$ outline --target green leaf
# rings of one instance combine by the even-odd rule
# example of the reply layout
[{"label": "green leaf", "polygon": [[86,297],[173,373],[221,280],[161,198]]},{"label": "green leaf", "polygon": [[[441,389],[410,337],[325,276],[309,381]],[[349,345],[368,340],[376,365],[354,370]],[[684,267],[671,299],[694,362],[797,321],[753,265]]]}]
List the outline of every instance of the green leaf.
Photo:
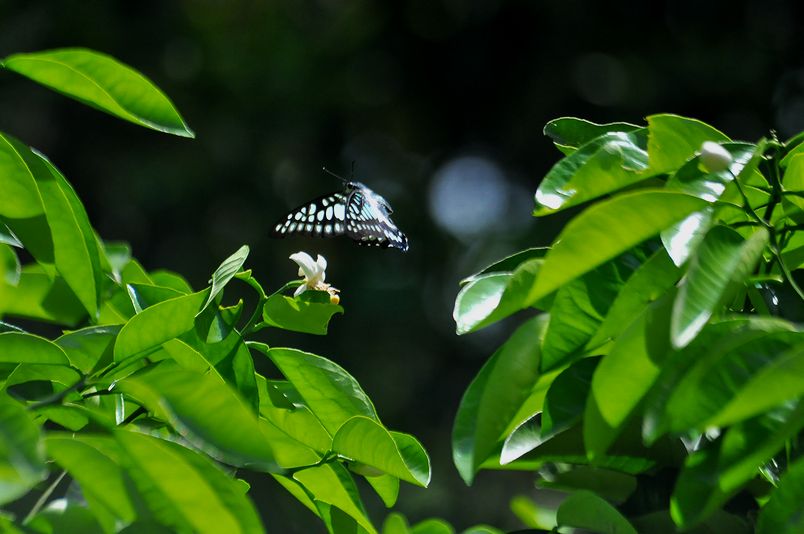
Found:
[{"label": "green leaf", "polygon": [[343,423],[354,416],[362,415],[379,422],[374,406],[355,379],[334,362],[313,354],[289,348],[268,348],[264,345],[256,343],[247,344],[267,355],[294,387],[306,404],[330,434],[334,435]]},{"label": "green leaf", "polygon": [[671,515],[676,523],[683,529],[697,524],[717,509],[758,473],[758,469],[783,447],[787,441],[797,434],[804,426],[804,405],[792,411],[787,409],[763,415],[731,426],[713,443],[689,456],[682,471],[677,480],[671,499]]},{"label": "green leaf", "polygon": [[648,155],[645,149],[644,128],[631,132],[610,132],[597,137],[554,165],[541,182],[535,196],[536,207],[533,215],[541,216],[574,206],[641,181],[649,177],[641,172],[648,166]]},{"label": "green leaf", "polygon": [[540,506],[529,497],[524,495],[518,495],[511,499],[510,506],[511,510],[526,527],[536,529],[553,530],[556,526],[555,509],[549,508],[545,506]]},{"label": "green leaf", "polygon": [[405,516],[398,512],[393,512],[386,517],[381,530],[382,534],[410,534],[410,528]]},{"label": "green leaf", "polygon": [[72,48],[13,55],[4,59],[2,64],[6,69],[16,72],[69,97],[123,119],[148,128],[184,137],[194,138],[194,134],[188,127],[171,102],[153,83],[140,73],[109,56],[88,49]]},{"label": "green leaf", "polygon": [[584,490],[591,491],[596,495],[614,503],[624,503],[637,487],[637,478],[631,475],[610,470],[589,466],[572,466],[570,469],[551,474],[536,482],[537,487],[547,488],[570,492],[578,490]]},{"label": "green leaf", "polygon": [[601,202],[589,208],[569,222],[559,236],[558,241],[547,255],[526,301],[532,303],[554,291],[565,284],[626,251],[706,205],[704,201],[688,195],[663,191],[646,191],[623,194],[609,200]]},{"label": "green leaf", "polygon": [[210,293],[199,314],[205,310],[209,305],[221,292],[226,285],[241,269],[249,254],[250,249],[247,245],[243,245],[233,254],[223,261],[219,267],[213,272],[211,281],[212,285]]},{"label": "green leaf", "polygon": [[519,266],[529,260],[543,258],[550,247],[533,247],[515,253],[493,263],[487,266],[478,272],[460,281],[462,286],[485,274],[513,272]]},{"label": "green leaf", "polygon": [[[804,191],[804,147],[803,149],[789,159],[783,177],[784,189],[791,191]],[[804,209],[804,198],[789,195],[788,199],[796,206],[800,209]],[[786,159],[791,156],[792,153],[784,158]]]},{"label": "green leaf", "polygon": [[263,310],[263,319],[266,325],[292,331],[321,335],[326,335],[329,322],[334,314],[344,312],[343,307],[330,303],[330,297],[327,292],[307,291],[298,297],[293,298],[278,294],[271,295],[265,303]]},{"label": "green leaf", "polygon": [[681,284],[674,304],[671,322],[671,335],[674,346],[678,348],[684,347],[697,335],[719,306],[728,296],[728,291],[734,284],[741,284],[752,271],[769,239],[769,233],[763,228],[758,229],[750,238],[746,239],[730,228],[723,226],[715,226],[708,232],[691,260],[687,275]]},{"label": "green leaf", "polygon": [[[19,240],[9,228],[6,224],[0,222],[0,243],[6,244],[18,248],[24,248],[23,244]],[[0,157],[2,157],[2,148],[0,148]]]},{"label": "green leaf", "polygon": [[772,492],[768,501],[759,513],[756,532],[760,534],[793,534],[804,531],[804,516],[802,506],[804,502],[804,456],[789,466],[782,476],[777,488]]},{"label": "green leaf", "polygon": [[44,449],[41,444],[39,427],[33,423],[23,407],[4,394],[0,394],[0,481],[0,504],[4,504],[15,500],[29,491],[37,484],[46,477],[47,471],[45,464]]},{"label": "green leaf", "polygon": [[676,266],[680,267],[686,263],[689,257],[693,255],[709,230],[713,226],[714,210],[711,206],[688,216],[678,223],[662,231],[660,236],[664,248]]},{"label": "green leaf", "polygon": [[338,508],[357,521],[359,525],[371,533],[376,533],[376,530],[368,517],[353,479],[347,470],[338,463],[332,463],[305,469],[294,474],[293,478],[300,483],[313,497],[313,501],[327,504]]},{"label": "green leaf", "polygon": [[56,345],[63,349],[73,366],[86,374],[112,362],[113,344],[121,327],[116,325],[110,326],[94,326],[66,333],[55,340]]},{"label": "green leaf", "polygon": [[120,430],[115,433],[117,441],[126,454],[128,473],[156,518],[162,523],[178,531],[187,531],[211,533],[232,532],[263,532],[262,527],[255,509],[236,481],[223,473],[206,457],[175,444],[142,434]]},{"label": "green leaf", "polygon": [[431,518],[422,521],[412,526],[411,530],[411,534],[454,534],[455,532],[451,525],[442,519],[435,518]]},{"label": "green leaf", "polygon": [[17,286],[20,280],[21,266],[16,253],[12,247],[6,244],[0,243],[0,279],[6,284],[13,286]]},{"label": "green leaf", "polygon": [[382,475],[378,476],[365,476],[366,481],[369,483],[381,499],[386,508],[390,508],[393,507],[397,500],[400,486],[398,478],[390,475]]},{"label": "green leaf", "polygon": [[170,288],[150,284],[134,283],[130,283],[125,286],[129,298],[132,304],[135,313],[139,313],[152,305],[185,295],[185,294]]},{"label": "green leaf", "polygon": [[589,491],[579,491],[570,495],[559,507],[556,514],[557,525],[562,526],[580,528],[610,534],[638,534],[634,528],[621,513],[602,498]]},{"label": "green leaf", "polygon": [[104,530],[97,519],[90,510],[80,502],[63,498],[50,501],[45,507],[24,523],[29,531],[45,533],[68,532],[80,532],[84,534],[103,534]]},{"label": "green leaf", "polygon": [[27,161],[22,155],[31,151],[23,144],[11,136],[0,132],[0,190],[3,194],[0,198],[0,216],[12,219],[28,219],[33,218],[44,213],[44,209],[34,177]]},{"label": "green leaf", "polygon": [[651,303],[666,293],[677,282],[681,275],[680,270],[676,267],[665,249],[659,249],[630,276],[619,292],[609,308],[605,318],[598,328],[593,337],[587,344],[587,348],[593,349],[602,345],[608,341],[616,339],[641,312]]},{"label": "green leaf", "polygon": [[471,483],[478,468],[493,452],[509,424],[531,392],[539,377],[540,343],[549,317],[541,314],[520,326],[509,339],[486,363],[464,393],[455,419],[452,436],[453,460],[462,478],[467,484]]},{"label": "green leaf", "polygon": [[516,312],[527,307],[524,301],[526,295],[539,271],[542,259],[532,259],[520,264],[513,272],[491,273],[478,275],[465,284],[457,296],[453,312],[453,317],[456,323],[456,333],[460,335],[478,330],[511,315]]},{"label": "green leaf", "polygon": [[169,340],[177,337],[193,328],[196,313],[202,304],[206,296],[204,291],[161,302],[150,307],[135,316],[127,323],[123,327],[118,335],[114,350],[114,361],[119,361],[157,347]]},{"label": "green leaf", "polygon": [[541,422],[541,436],[545,439],[550,436],[555,435],[567,429],[580,420],[585,408],[587,395],[591,386],[592,377],[600,361],[601,357],[591,357],[579,360],[565,369],[554,379],[545,396]]},{"label": "green leaf", "polygon": [[268,441],[264,437],[259,423],[249,407],[225,384],[214,376],[197,374],[174,366],[168,366],[120,381],[119,390],[129,394],[150,410],[171,423],[175,430],[191,443],[212,457],[230,464],[265,471],[275,471],[279,469]]},{"label": "green leaf", "polygon": [[543,132],[548,137],[560,148],[571,148],[576,149],[602,135],[611,132],[632,132],[642,127],[627,123],[615,123],[597,124],[584,119],[572,117],[561,117],[550,121],[545,126]]},{"label": "green leaf", "polygon": [[410,436],[394,439],[401,434],[391,433],[374,420],[363,416],[355,416],[344,423],[338,430],[333,438],[332,449],[337,453],[365,465],[376,468],[385,473],[419,486],[425,487],[429,484],[431,473],[429,461],[426,452],[419,442]]},{"label": "green leaf", "polygon": [[714,128],[698,120],[671,114],[660,114],[647,117],[648,125],[648,143],[649,165],[651,174],[661,174],[671,172],[678,168],[699,151],[704,141],[726,142],[729,138]]},{"label": "green leaf", "polygon": [[115,459],[103,452],[116,448],[113,438],[104,436],[88,436],[51,433],[45,440],[48,453],[81,487],[82,494],[104,527],[114,528],[116,523],[129,524],[136,518],[135,508],[126,486],[127,482],[123,470]]},{"label": "green leaf", "polygon": [[290,383],[283,381],[269,381],[260,375],[256,375],[259,394],[260,414],[286,434],[322,454],[330,450],[332,446],[332,437],[308,408]]},{"label": "green leaf", "polygon": [[542,349],[541,369],[545,371],[561,366],[583,354],[585,345],[594,335],[615,298],[623,285],[623,279],[628,277],[634,269],[624,260],[605,263],[581,277],[566,284],[557,291],[550,309],[551,318],[545,334]]},{"label": "green leaf", "polygon": [[[691,368],[680,381],[665,404],[665,411],[669,421],[671,431],[679,432],[694,428],[704,429],[710,425],[709,421],[724,409],[749,381],[764,370],[773,368],[773,363],[779,360],[790,347],[801,344],[804,339],[804,334],[797,332],[785,332],[765,333],[750,330],[721,339],[719,343],[711,343],[708,350]],[[769,391],[762,394],[772,396]]]},{"label": "green leaf", "polygon": [[159,286],[173,289],[183,294],[188,294],[193,292],[192,288],[185,278],[178,274],[167,270],[156,270],[148,274],[154,284]]},{"label": "green leaf", "polygon": [[[720,322],[707,325],[690,345],[678,351],[671,351],[664,362],[660,374],[644,401],[643,435],[646,443],[651,443],[670,429],[671,416],[668,412],[668,404],[680,382],[686,378],[690,369],[699,362],[710,359],[716,362],[724,354],[738,346],[773,333],[797,331],[795,325],[780,319],[762,318],[743,314]],[[690,403],[680,407],[681,411],[690,408],[694,411],[700,409],[699,402],[703,399],[693,398]],[[726,403],[731,395],[727,394]],[[716,404],[719,408],[724,404]]]},{"label": "green leaf", "polygon": [[44,338],[31,334],[15,332],[0,333],[0,362],[46,364],[70,365],[70,363],[64,351],[57,345]]},{"label": "green leaf", "polygon": [[664,298],[653,304],[640,315],[617,340],[608,355],[604,356],[595,370],[585,408],[583,430],[585,446],[590,459],[602,456],[614,442],[647,393],[659,374],[662,363],[669,349],[669,337],[667,333],[670,299]]},{"label": "green leaf", "polygon": [[[786,401],[797,399],[804,394],[804,380],[800,380],[804,373],[804,344],[799,344],[781,354],[770,363],[756,372],[752,373],[748,381],[714,418],[709,420],[709,425],[722,427],[764,412]],[[804,343],[804,336],[799,335],[800,340]]]},{"label": "green leaf", "polygon": [[[35,153],[29,161],[40,192],[48,224],[52,234],[56,268],[86,309],[93,320],[97,317],[100,295],[102,275],[99,248],[94,232],[85,209],[72,187],[56,167],[40,154]],[[33,164],[34,157],[39,161]]]},{"label": "green leaf", "polygon": [[[739,142],[728,142],[720,145],[733,157],[728,169],[713,173],[702,167],[699,155],[694,155],[684,163],[678,169],[668,180],[666,184],[666,189],[686,193],[711,202],[715,202],[723,196],[729,184],[734,181],[734,176],[740,176],[742,181],[747,180],[756,169],[759,160],[766,147],[765,143],[755,144]],[[695,150],[696,154],[700,149],[700,145]]]},{"label": "green leaf", "polygon": [[19,283],[15,286],[7,285],[0,279],[0,314],[17,316],[74,326],[86,318],[86,311],[61,276],[54,277],[44,272],[37,264],[22,267]]}]

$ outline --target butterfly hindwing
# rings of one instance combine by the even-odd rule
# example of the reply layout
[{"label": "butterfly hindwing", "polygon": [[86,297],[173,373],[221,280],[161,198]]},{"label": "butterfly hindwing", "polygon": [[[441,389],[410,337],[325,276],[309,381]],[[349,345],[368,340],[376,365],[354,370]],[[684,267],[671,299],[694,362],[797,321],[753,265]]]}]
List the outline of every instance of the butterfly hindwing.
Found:
[{"label": "butterfly hindwing", "polygon": [[292,235],[304,235],[316,237],[329,237],[343,235],[345,231],[345,211],[347,196],[344,192],[339,191],[318,198],[291,211],[275,224],[271,234],[275,237],[284,237]]},{"label": "butterfly hindwing", "polygon": [[385,199],[362,184],[357,184],[356,188],[348,198],[346,206],[346,234],[360,245],[388,248],[397,248],[403,251],[408,249],[407,237],[399,230],[390,218],[391,208]]},{"label": "butterfly hindwing", "polygon": [[408,248],[408,242],[406,237],[390,219],[391,207],[385,199],[364,185],[356,182],[349,182],[344,190],[325,195],[294,209],[277,222],[272,229],[272,236],[279,237],[302,235],[317,237],[330,237],[346,235],[360,245],[399,249],[405,252]]}]

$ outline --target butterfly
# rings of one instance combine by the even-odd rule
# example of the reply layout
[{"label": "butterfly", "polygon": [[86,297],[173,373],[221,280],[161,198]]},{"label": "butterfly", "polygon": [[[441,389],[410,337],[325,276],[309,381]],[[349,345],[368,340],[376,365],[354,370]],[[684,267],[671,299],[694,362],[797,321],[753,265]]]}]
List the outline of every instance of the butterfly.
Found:
[{"label": "butterfly", "polygon": [[360,245],[399,249],[404,252],[408,250],[408,239],[397,227],[389,217],[393,211],[387,200],[360,182],[343,180],[345,184],[343,190],[324,195],[305,204],[291,211],[278,221],[273,228],[272,237],[282,237],[300,235],[325,238],[346,235]]}]

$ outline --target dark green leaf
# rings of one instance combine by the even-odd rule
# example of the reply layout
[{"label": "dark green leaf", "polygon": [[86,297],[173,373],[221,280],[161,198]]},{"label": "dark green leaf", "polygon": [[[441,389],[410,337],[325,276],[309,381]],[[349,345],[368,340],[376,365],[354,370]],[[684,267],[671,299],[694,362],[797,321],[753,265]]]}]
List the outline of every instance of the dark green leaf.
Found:
[{"label": "dark green leaf", "polygon": [[578,490],[587,490],[611,502],[619,504],[624,502],[637,489],[637,478],[631,475],[610,470],[589,466],[574,466],[566,470],[548,475],[544,474],[542,479],[536,482],[538,487],[555,489],[570,492]]},{"label": "dark green leaf", "polygon": [[583,414],[587,396],[591,385],[593,373],[600,362],[601,357],[589,357],[574,363],[560,373],[551,384],[545,397],[541,425],[541,434],[545,438],[563,431],[577,422]]},{"label": "dark green leaf", "polygon": [[586,120],[573,117],[562,117],[549,121],[544,128],[544,134],[552,140],[558,146],[576,149],[602,135],[611,132],[630,132],[640,129],[640,126],[627,123],[617,123],[597,124]]},{"label": "dark green leaf", "polygon": [[804,531],[804,458],[800,458],[789,466],[765,505],[760,512],[757,524],[757,534],[794,534]]},{"label": "dark green leaf", "polygon": [[769,234],[764,228],[760,228],[747,240],[730,228],[723,226],[714,226],[706,235],[692,259],[686,276],[680,286],[674,306],[671,324],[671,335],[674,346],[679,348],[687,345],[700,331],[718,307],[728,295],[728,290],[736,284],[741,284],[752,271],[768,240]]},{"label": "dark green leaf", "polygon": [[589,491],[579,491],[572,494],[559,506],[556,515],[558,525],[585,529],[597,532],[603,532],[609,534],[637,534],[637,532],[622,514],[602,498]]},{"label": "dark green leaf", "polygon": [[542,314],[520,326],[507,342],[489,359],[464,393],[455,419],[452,437],[454,463],[465,482],[470,485],[479,466],[489,457],[503,437],[503,433],[532,391],[539,377],[540,344],[549,316]]},{"label": "dark green leaf", "polygon": [[612,199],[598,203],[585,211],[568,223],[560,235],[558,241],[547,255],[526,301],[532,303],[554,291],[565,284],[626,251],[685,217],[691,213],[704,207],[705,201],[684,194],[661,191],[641,191],[619,195]]},{"label": "dark green leaf", "polygon": [[535,196],[536,208],[533,215],[541,216],[574,206],[636,183],[648,177],[641,172],[647,168],[648,155],[645,149],[644,128],[631,132],[612,132],[601,135],[560,161],[549,171],[540,184]]},{"label": "dark green leaf", "polygon": [[153,83],[140,73],[109,56],[87,49],[74,48],[13,55],[5,58],[1,64],[7,69],[14,71],[58,92],[125,120],[156,130],[184,137],[195,137],[171,102]]},{"label": "dark green leaf", "polygon": [[671,513],[675,522],[683,528],[699,523],[724,503],[747,482],[757,474],[758,468],[784,447],[785,442],[795,436],[804,426],[804,405],[794,410],[782,410],[757,417],[731,426],[714,442],[692,454],[687,460],[677,482],[671,498]]}]

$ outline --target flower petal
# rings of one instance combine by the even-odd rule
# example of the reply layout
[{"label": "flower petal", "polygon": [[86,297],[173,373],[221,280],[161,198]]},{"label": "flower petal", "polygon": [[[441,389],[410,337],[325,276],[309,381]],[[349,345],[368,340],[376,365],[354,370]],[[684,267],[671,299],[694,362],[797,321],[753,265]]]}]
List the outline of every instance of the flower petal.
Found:
[{"label": "flower petal", "polygon": [[294,298],[297,297],[306,291],[308,288],[306,284],[302,284],[295,290],[294,294]]},{"label": "flower petal", "polygon": [[299,276],[304,276],[308,279],[314,278],[318,267],[317,263],[313,261],[312,257],[305,252],[300,251],[289,256],[290,259],[298,264],[299,268]]}]

